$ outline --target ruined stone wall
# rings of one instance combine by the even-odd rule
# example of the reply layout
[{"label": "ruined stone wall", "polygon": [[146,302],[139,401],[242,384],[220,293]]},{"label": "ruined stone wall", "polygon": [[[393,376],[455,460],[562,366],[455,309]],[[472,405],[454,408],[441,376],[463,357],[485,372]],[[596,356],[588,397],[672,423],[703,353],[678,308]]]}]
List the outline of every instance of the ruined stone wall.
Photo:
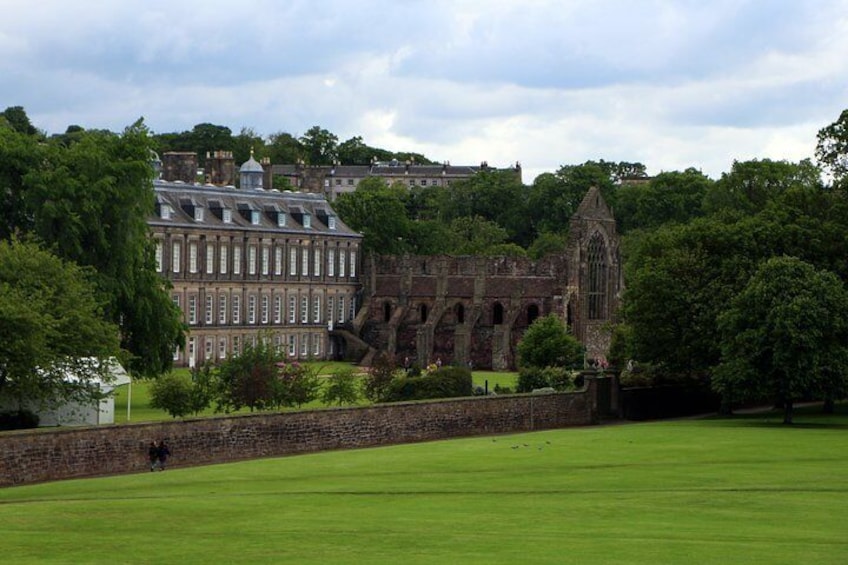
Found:
[{"label": "ruined stone wall", "polygon": [[585,390],[576,393],[494,396],[424,402],[377,405],[371,407],[334,409],[97,427],[21,431],[0,433],[0,487],[67,478],[148,471],[147,448],[151,441],[166,438],[173,453],[168,466],[181,467],[337,449],[346,449],[470,436],[543,430],[594,423],[597,412],[597,385],[591,381]]}]

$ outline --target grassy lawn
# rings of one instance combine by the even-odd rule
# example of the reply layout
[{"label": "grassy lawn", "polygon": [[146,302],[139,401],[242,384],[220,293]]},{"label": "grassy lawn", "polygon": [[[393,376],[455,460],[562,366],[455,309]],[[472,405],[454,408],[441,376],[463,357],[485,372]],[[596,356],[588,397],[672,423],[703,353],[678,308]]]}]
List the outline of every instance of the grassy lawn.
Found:
[{"label": "grassy lawn", "polygon": [[235,563],[559,563],[600,564],[733,563],[760,564],[792,563],[841,564],[848,562],[848,409],[836,416],[799,414],[793,427],[779,425],[779,415],[755,415],[722,420],[686,420],[572,429],[315,454],[195,468],[0,489],[0,546],[7,563]]},{"label": "grassy lawn", "polygon": [[[138,422],[165,420],[171,419],[167,412],[150,407],[150,381],[142,380],[136,380],[131,386],[125,385],[115,388],[115,423],[127,423],[127,400],[131,394],[129,421]],[[505,372],[474,371],[472,375],[474,385],[485,388],[487,382],[489,392],[494,389],[495,384],[515,390],[517,379],[517,373]],[[314,365],[318,370],[320,375],[328,376],[340,371],[352,368],[358,371],[358,367],[346,362],[315,362],[307,364]],[[304,407],[307,408],[324,406],[320,401],[316,400]],[[214,406],[201,413],[202,416],[214,416]],[[189,368],[178,368],[173,371],[189,373]],[[248,413],[249,409],[244,409],[237,413]],[[360,404],[367,404],[367,400],[361,399]]]}]

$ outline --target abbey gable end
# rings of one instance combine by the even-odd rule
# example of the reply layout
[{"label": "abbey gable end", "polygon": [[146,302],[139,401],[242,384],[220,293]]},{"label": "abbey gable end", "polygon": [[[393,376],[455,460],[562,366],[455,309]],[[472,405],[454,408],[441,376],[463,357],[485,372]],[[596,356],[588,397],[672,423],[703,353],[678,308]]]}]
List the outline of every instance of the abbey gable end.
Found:
[{"label": "abbey gable end", "polygon": [[587,359],[605,358],[609,345],[610,325],[617,313],[622,287],[619,241],[612,213],[598,190],[594,187],[586,195],[571,220],[568,242],[562,254],[551,255],[538,261],[516,257],[450,256],[371,256],[363,262],[363,303],[354,323],[354,331],[374,349],[389,353],[399,364],[416,363],[422,366],[433,363],[470,365],[476,368],[502,370],[516,368],[516,347],[523,334],[536,318],[553,313],[560,317],[587,349]]}]

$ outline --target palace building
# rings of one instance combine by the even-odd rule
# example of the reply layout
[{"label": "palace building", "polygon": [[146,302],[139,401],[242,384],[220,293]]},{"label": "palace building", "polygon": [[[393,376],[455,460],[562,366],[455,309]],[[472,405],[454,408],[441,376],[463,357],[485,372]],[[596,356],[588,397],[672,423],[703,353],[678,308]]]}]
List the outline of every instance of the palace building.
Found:
[{"label": "palace building", "polygon": [[[165,154],[162,178],[153,181],[156,200],[155,215],[148,220],[155,246],[156,268],[172,285],[171,293],[174,303],[182,309],[188,332],[185,351],[174,351],[175,365],[193,366],[204,361],[218,361],[241,351],[245,344],[267,339],[286,351],[289,359],[322,359],[344,355],[345,342],[329,335],[333,325],[347,323],[355,317],[359,276],[361,236],[342,223],[322,195],[265,189],[265,170],[252,157],[239,168],[239,189],[231,184],[195,183],[197,170],[195,154]],[[213,163],[212,178],[231,182],[234,170],[231,153],[219,152],[207,164]]]}]

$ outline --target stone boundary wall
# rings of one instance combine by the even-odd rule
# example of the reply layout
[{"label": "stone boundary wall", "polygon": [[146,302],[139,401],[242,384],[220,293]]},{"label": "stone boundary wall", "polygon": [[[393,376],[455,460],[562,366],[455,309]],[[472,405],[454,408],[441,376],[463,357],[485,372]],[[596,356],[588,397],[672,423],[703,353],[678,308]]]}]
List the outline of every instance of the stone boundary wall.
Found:
[{"label": "stone boundary wall", "polygon": [[593,424],[597,417],[596,383],[590,380],[584,390],[578,392],[480,397],[268,414],[248,415],[81,428],[5,432],[0,435],[0,487],[80,477],[148,471],[147,448],[152,440],[166,439],[172,452],[168,467],[182,467],[329,450],[358,448],[471,436],[521,432]]}]

